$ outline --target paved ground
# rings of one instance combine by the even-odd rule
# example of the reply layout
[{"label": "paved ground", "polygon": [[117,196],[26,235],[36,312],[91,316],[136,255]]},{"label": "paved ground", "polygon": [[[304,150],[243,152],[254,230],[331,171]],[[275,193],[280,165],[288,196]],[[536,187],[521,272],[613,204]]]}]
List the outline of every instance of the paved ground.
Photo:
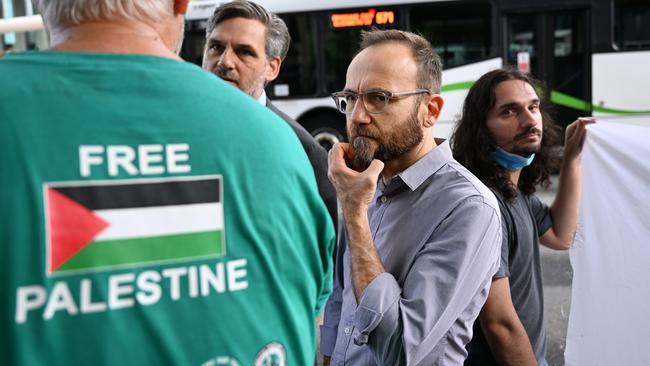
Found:
[{"label": "paved ground", "polygon": [[[545,321],[547,329],[547,360],[551,366],[564,366],[564,354],[571,296],[572,270],[570,264],[568,251],[554,251],[542,246],[541,251],[542,268],[543,276],[545,300]],[[557,187],[557,177],[552,178],[553,183],[550,190],[546,191],[538,191],[538,194],[543,201],[550,205],[555,195]]]},{"label": "paved ground", "polygon": [[572,271],[569,263],[568,252],[558,252],[543,248],[542,251],[542,265],[544,285],[545,301],[545,321],[547,328],[547,359],[550,366],[564,366],[564,354],[569,312],[570,308],[571,290]]}]

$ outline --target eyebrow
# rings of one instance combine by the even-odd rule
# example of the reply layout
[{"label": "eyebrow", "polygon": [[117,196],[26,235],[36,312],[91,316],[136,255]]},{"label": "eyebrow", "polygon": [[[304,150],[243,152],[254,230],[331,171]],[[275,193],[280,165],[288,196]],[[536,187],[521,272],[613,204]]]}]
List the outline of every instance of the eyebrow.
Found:
[{"label": "eyebrow", "polygon": [[[522,103],[514,102],[509,102],[502,105],[496,107],[497,110],[511,109],[518,108],[521,104]],[[527,102],[526,104],[540,104],[540,99],[539,101],[538,97]]]},{"label": "eyebrow", "polygon": [[207,43],[210,44],[220,44],[224,43],[220,40],[216,38],[211,37],[207,39]]},{"label": "eyebrow", "polygon": [[256,56],[258,55],[258,53],[254,47],[248,44],[236,44],[234,48],[237,50],[246,50],[250,52]]},{"label": "eyebrow", "polygon": [[[252,53],[257,56],[258,52],[251,45],[243,43],[239,43],[241,44],[235,44],[233,48],[236,50],[246,50]],[[216,45],[223,45],[225,42],[217,38],[212,37],[208,39],[208,44],[209,46]]]},{"label": "eyebrow", "polygon": [[[372,88],[368,89],[364,92],[362,93],[375,92],[388,92],[387,90],[379,88]],[[347,92],[358,93],[357,91],[347,88],[346,88],[342,91]]]}]

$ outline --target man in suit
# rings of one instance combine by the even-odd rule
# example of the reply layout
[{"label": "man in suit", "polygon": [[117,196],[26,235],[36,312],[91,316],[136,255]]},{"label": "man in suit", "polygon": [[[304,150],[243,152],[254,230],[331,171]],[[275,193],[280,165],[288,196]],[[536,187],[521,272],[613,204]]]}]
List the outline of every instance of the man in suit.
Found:
[{"label": "man in suit", "polygon": [[335,190],[327,178],[327,153],[300,124],[274,106],[267,97],[264,87],[278,76],[281,64],[288,51],[291,39],[287,27],[283,20],[254,2],[243,0],[238,0],[222,4],[216,8],[206,27],[207,40],[204,49],[202,67],[254,98],[261,104],[266,106],[285,120],[298,137],[312,165],[320,194],[326,205],[335,227],[337,226],[337,204]]}]

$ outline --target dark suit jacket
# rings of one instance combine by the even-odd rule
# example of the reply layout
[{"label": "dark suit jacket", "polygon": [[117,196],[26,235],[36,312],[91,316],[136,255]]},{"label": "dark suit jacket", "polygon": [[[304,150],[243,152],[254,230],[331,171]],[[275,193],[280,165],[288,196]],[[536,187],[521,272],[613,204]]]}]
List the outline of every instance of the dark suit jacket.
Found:
[{"label": "dark suit jacket", "polygon": [[320,146],[307,130],[290,117],[275,107],[267,97],[266,106],[275,113],[286,121],[296,134],[304,149],[314,170],[320,196],[324,202],[331,217],[335,230],[338,230],[338,214],[336,193],[334,188],[327,176],[328,165],[327,154],[324,148]]}]

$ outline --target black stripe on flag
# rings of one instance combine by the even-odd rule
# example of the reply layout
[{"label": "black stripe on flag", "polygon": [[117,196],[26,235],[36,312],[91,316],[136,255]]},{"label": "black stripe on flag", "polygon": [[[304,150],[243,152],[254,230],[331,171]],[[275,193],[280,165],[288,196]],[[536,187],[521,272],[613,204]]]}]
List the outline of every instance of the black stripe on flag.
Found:
[{"label": "black stripe on flag", "polygon": [[221,202],[220,191],[220,178],[216,177],[211,179],[193,180],[181,180],[148,182],[144,181],[130,184],[66,186],[62,187],[50,186],[75,201],[92,210],[129,208],[191,204],[217,202]]}]

